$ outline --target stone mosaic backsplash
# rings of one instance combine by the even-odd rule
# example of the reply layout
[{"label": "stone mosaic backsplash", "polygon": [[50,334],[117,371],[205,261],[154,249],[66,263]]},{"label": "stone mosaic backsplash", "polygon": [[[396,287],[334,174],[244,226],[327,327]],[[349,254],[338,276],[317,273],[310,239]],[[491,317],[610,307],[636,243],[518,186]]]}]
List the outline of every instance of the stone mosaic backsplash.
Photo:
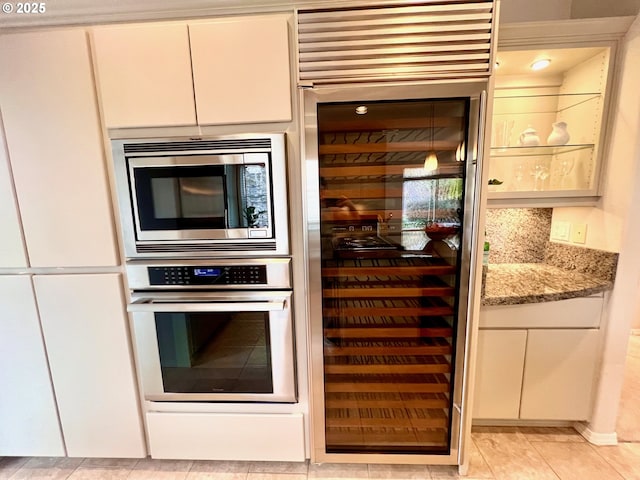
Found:
[{"label": "stone mosaic backsplash", "polygon": [[489,263],[497,264],[506,263],[537,263],[544,262],[551,229],[552,208],[511,208],[509,209],[487,209],[486,220],[486,237],[490,244]]},{"label": "stone mosaic backsplash", "polygon": [[610,252],[582,247],[569,244],[552,242],[549,241],[551,229],[552,208],[511,208],[509,209],[487,209],[486,228],[486,237],[490,244],[489,264],[523,264],[542,263],[562,269],[595,277],[608,282],[614,282],[619,254]]}]

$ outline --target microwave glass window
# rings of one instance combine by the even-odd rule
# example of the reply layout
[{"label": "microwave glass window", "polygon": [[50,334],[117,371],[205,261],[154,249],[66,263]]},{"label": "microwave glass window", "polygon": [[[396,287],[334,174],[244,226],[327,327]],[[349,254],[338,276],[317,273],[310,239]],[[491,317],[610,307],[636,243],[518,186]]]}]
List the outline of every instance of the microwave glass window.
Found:
[{"label": "microwave glass window", "polygon": [[230,164],[203,166],[143,167],[134,169],[138,218],[138,225],[141,231],[158,230],[270,228],[270,207],[268,174],[266,164]]},{"label": "microwave glass window", "polygon": [[151,178],[151,186],[155,218],[161,219],[174,218],[181,218],[224,217],[225,210],[224,199],[224,184],[221,177],[191,177],[181,178]]},{"label": "microwave glass window", "polygon": [[216,312],[172,313],[155,313],[156,329],[164,391],[168,393],[273,393],[273,386],[268,323],[270,318],[267,312]]}]

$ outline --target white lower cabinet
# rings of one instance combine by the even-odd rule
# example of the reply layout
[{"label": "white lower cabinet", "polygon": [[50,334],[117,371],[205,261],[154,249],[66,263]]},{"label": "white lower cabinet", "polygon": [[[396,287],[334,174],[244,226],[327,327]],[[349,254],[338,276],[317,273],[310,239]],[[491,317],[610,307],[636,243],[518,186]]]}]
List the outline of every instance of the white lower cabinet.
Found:
[{"label": "white lower cabinet", "polygon": [[0,308],[2,312],[0,319],[0,384],[2,388],[0,395],[0,456],[64,456],[65,452],[42,336],[30,276],[7,275],[0,277]]},{"label": "white lower cabinet", "polygon": [[128,330],[120,274],[74,274],[70,275],[34,275],[34,283],[51,373],[59,410],[60,419],[68,456],[73,457],[145,457],[146,450],[128,338]]},{"label": "white lower cabinet", "polygon": [[473,405],[473,418],[479,418],[517,419],[519,415],[524,361],[527,337],[527,330],[479,330],[478,345],[475,399]]},{"label": "white lower cabinet", "polygon": [[237,460],[254,461],[305,461],[304,423],[302,413],[281,414],[209,413],[186,413],[148,412],[147,420],[150,454],[152,458],[161,459]]},{"label": "white lower cabinet", "polygon": [[598,362],[599,329],[575,329],[573,330],[532,330],[528,331],[527,347],[523,381],[520,414],[520,419],[551,420],[585,420],[589,418],[592,398],[596,366]]},{"label": "white lower cabinet", "polygon": [[600,352],[600,329],[587,327],[598,327],[603,298],[599,296],[562,301],[534,304],[486,307],[482,309],[479,329],[473,418],[480,420],[556,420],[571,421],[588,420],[591,410],[596,373]]}]

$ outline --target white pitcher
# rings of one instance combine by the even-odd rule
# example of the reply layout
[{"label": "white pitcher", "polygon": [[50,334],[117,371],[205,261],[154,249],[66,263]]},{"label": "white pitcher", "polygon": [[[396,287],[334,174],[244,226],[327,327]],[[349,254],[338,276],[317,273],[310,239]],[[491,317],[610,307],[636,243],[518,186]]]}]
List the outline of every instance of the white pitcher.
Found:
[{"label": "white pitcher", "polygon": [[570,136],[567,130],[567,126],[566,122],[560,122],[552,123],[553,129],[547,139],[547,145],[564,145],[568,143]]}]

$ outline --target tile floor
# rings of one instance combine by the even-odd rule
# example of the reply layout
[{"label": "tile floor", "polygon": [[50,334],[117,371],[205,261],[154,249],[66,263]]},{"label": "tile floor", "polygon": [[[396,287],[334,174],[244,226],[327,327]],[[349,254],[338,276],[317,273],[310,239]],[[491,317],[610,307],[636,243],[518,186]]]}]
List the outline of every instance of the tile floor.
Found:
[{"label": "tile floor", "polygon": [[[617,446],[595,447],[570,428],[498,427],[474,427],[470,468],[466,480],[492,479],[499,480],[640,480],[640,397],[640,335],[631,339],[627,372],[619,422],[620,442]],[[458,479],[456,467],[415,465],[317,464],[274,462],[175,461],[124,459],[25,458],[0,458],[0,480],[126,480],[302,480],[325,479]]]}]

